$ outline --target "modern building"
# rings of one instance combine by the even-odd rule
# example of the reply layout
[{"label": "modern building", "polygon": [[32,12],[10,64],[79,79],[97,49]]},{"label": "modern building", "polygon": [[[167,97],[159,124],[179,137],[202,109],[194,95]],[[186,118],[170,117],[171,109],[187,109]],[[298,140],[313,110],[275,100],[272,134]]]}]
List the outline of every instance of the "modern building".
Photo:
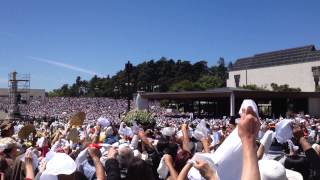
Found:
[{"label": "modern building", "polygon": [[176,92],[154,93],[141,93],[142,100],[146,101],[159,101],[164,100],[172,102],[178,106],[177,108],[181,109],[185,112],[194,112],[195,115],[202,116],[207,116],[220,117],[229,115],[233,116],[237,115],[242,102],[245,99],[252,99],[257,103],[259,114],[263,117],[280,117],[278,116],[286,117],[288,113],[297,113],[308,114],[312,116],[320,117],[320,92],[284,92],[264,91],[260,91],[237,88],[217,88],[204,91],[192,91]]},{"label": "modern building", "polygon": [[306,46],[282,50],[258,54],[251,57],[241,58],[236,61],[229,72],[229,77],[227,81],[227,87],[242,87],[246,85],[255,85],[258,87],[271,90],[271,84],[274,83],[278,85],[282,85],[286,84],[293,88],[300,88],[302,92],[314,92],[317,86],[319,86],[320,64],[320,50],[317,50],[313,44]]},{"label": "modern building", "polygon": [[[285,116],[291,113],[300,113],[320,117],[320,92],[315,92],[319,87],[320,65],[320,50],[317,50],[314,45],[307,46],[265,53],[257,54],[251,57],[237,59],[232,68],[229,72],[229,76],[226,88],[220,88],[203,91],[170,92],[164,93],[141,93],[142,100],[155,101],[165,100],[171,102],[181,109],[186,112],[193,112],[198,116],[207,115],[217,117],[221,117],[227,115],[233,116],[237,114],[241,104],[244,99],[252,99],[257,103],[260,115],[264,117],[274,117]],[[300,88],[302,92],[280,92],[270,91],[272,82],[278,85],[283,85],[287,84],[290,88]],[[266,90],[251,90],[240,88],[246,85],[254,85]]]}]

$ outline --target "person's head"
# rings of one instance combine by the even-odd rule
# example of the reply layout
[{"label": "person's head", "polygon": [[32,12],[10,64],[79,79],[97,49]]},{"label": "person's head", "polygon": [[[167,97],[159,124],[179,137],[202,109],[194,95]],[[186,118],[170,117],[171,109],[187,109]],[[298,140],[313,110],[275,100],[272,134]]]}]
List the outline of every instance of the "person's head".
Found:
[{"label": "person's head", "polygon": [[14,124],[8,121],[3,121],[0,125],[1,133],[1,137],[11,137],[14,133]]},{"label": "person's head", "polygon": [[11,159],[15,159],[15,158],[18,154],[18,150],[20,146],[14,139],[9,137],[4,137],[6,138],[1,138],[0,141],[0,151],[8,157],[13,158]]},{"label": "person's head", "polygon": [[173,142],[170,142],[168,138],[166,137],[161,137],[158,141],[157,146],[156,146],[158,151],[163,154],[169,154],[174,157],[175,157],[177,152],[178,146],[178,145]]},{"label": "person's head", "polygon": [[175,159],[176,170],[179,172],[180,172],[187,162],[188,160],[192,158],[192,154],[190,152],[183,150],[179,150]]},{"label": "person's head", "polygon": [[146,180],[153,180],[155,179],[152,168],[148,163],[140,159],[136,158],[134,158],[132,162],[128,168],[127,175],[126,179],[129,180],[143,179]]},{"label": "person's head", "polygon": [[215,132],[219,131],[219,126],[215,125],[212,127],[213,132]]},{"label": "person's head", "polygon": [[133,152],[130,148],[131,147],[125,146],[127,147],[123,147],[119,148],[118,153],[117,159],[120,165],[120,166],[125,168],[128,167],[134,157],[134,153]]},{"label": "person's head", "polygon": [[86,176],[80,172],[78,171],[74,172],[73,174],[69,175],[58,175],[58,180],[87,180]]}]

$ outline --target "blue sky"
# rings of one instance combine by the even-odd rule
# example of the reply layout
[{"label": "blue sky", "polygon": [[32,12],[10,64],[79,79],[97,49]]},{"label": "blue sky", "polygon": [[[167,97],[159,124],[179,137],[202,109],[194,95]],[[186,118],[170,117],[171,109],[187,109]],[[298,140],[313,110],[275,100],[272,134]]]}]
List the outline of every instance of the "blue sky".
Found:
[{"label": "blue sky", "polygon": [[170,58],[188,60],[195,62],[199,60],[206,60],[210,65],[214,65],[219,57],[224,57],[226,61],[233,61],[238,58],[268,51],[313,44],[320,48],[320,0],[303,1],[299,0],[219,0],[98,0],[90,1],[68,0],[56,0],[52,1],[34,0],[22,1],[9,0],[0,2],[0,87],[7,87],[7,74],[12,70],[16,70],[20,73],[31,73],[31,88],[43,88],[50,90],[60,87],[63,83],[72,83],[78,75],[88,80],[95,74],[101,75],[114,74],[123,67],[126,61],[130,60],[135,64],[152,59],[158,59],[163,56]]}]

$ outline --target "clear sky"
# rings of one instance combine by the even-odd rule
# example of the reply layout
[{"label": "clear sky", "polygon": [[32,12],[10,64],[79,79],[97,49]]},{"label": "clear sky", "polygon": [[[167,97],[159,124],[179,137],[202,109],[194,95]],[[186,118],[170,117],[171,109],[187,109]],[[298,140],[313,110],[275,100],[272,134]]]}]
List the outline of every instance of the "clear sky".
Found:
[{"label": "clear sky", "polygon": [[26,0],[22,1],[10,0],[2,0],[0,4],[0,87],[7,87],[7,74],[12,70],[16,70],[20,73],[31,73],[31,88],[43,88],[50,90],[60,87],[63,83],[72,83],[78,75],[89,80],[94,74],[103,75],[113,75],[124,66],[125,62],[130,60],[135,64],[152,59],[158,59],[163,56],[169,58],[188,60],[195,62],[199,60],[206,60],[210,65],[214,65],[219,57],[224,57],[227,62],[258,53],[287,48],[315,44],[320,50],[320,0],[314,0],[200,0],[93,0],[89,1],[73,0]]}]

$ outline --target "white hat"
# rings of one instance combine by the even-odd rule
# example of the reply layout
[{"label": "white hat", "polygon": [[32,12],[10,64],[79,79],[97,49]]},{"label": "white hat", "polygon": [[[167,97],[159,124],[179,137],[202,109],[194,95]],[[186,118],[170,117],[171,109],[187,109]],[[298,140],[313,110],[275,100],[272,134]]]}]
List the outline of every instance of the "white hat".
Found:
[{"label": "white hat", "polygon": [[303,180],[303,178],[301,174],[295,171],[290,170],[285,168],[280,162],[273,160],[261,160],[257,163],[259,164],[259,168],[261,180]]},{"label": "white hat", "polygon": [[46,168],[43,174],[52,175],[57,175],[62,174],[69,175],[76,171],[76,164],[72,158],[68,155],[64,153],[55,153],[51,159],[48,162],[46,166]]}]

